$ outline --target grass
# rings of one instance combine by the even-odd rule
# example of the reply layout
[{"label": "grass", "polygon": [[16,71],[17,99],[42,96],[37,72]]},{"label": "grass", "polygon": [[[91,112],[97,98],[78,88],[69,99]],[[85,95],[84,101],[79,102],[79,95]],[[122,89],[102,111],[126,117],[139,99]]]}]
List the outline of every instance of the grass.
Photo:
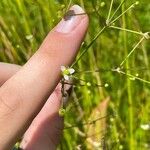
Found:
[{"label": "grass", "polygon": [[82,46],[79,54],[76,60],[71,66],[77,71],[74,77],[74,89],[71,98],[70,103],[66,109],[65,118],[65,126],[63,138],[58,149],[103,149],[146,150],[150,149],[150,130],[142,130],[141,125],[150,124],[150,84],[149,51],[150,47],[148,33],[150,29],[150,18],[149,20],[150,5],[148,0],[140,1],[138,6],[136,1],[131,2],[126,0],[122,1],[116,0],[105,1],[95,0],[94,1],[88,0],[41,0],[1,0],[0,5],[0,61],[14,63],[22,65],[33,55],[48,32],[52,29],[65,13],[71,4],[78,4],[85,8],[90,18],[90,26],[85,40]]}]

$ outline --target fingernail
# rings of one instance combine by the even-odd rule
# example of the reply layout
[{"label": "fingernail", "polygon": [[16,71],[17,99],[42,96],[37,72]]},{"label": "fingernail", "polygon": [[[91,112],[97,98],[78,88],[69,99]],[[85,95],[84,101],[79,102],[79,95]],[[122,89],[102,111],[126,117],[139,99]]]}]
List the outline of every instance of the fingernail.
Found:
[{"label": "fingernail", "polygon": [[[76,5],[75,5],[70,8],[70,9],[63,18],[57,26],[56,25],[55,31],[63,33],[68,33],[74,30],[80,23],[85,16],[84,12],[85,14],[85,12],[80,6]],[[76,14],[80,14],[81,15],[76,15]]]}]

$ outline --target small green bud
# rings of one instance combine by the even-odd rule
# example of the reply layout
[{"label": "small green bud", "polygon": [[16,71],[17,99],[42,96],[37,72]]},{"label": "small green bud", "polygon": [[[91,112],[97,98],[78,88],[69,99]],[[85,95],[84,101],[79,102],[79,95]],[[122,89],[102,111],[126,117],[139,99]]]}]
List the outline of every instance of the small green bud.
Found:
[{"label": "small green bud", "polygon": [[15,148],[19,148],[20,144],[18,141],[15,145]]},{"label": "small green bud", "polygon": [[66,7],[65,6],[63,3],[61,6],[62,9]]},{"label": "small green bud", "polygon": [[129,78],[129,79],[133,81],[137,78],[134,77]]},{"label": "small green bud", "polygon": [[85,84],[89,87],[92,85],[90,84],[92,83],[88,82]]},{"label": "small green bud", "polygon": [[138,75],[140,74],[136,73],[136,77],[140,76]]},{"label": "small green bud", "polygon": [[26,35],[25,39],[26,38],[28,40],[32,40],[33,39],[33,35],[32,34],[30,35]]},{"label": "small green bud", "polygon": [[20,45],[15,46],[18,48],[20,48]]},{"label": "small green bud", "polygon": [[66,111],[64,108],[60,108],[59,111],[59,115],[62,117],[65,115]]},{"label": "small green bud", "polygon": [[137,1],[136,0],[135,5],[138,5],[139,3],[139,1]]},{"label": "small green bud", "polygon": [[111,117],[110,120],[112,122],[114,122],[114,118]]},{"label": "small green bud", "polygon": [[57,14],[57,18],[62,18],[62,11],[58,11]]},{"label": "small green bud", "polygon": [[121,150],[123,149],[123,145],[120,145],[119,148]]},{"label": "small green bud", "polygon": [[103,7],[105,6],[105,2],[101,2],[100,6]]},{"label": "small green bud", "polygon": [[118,144],[120,140],[118,139],[116,141]]},{"label": "small green bud", "polygon": [[89,90],[86,92],[89,94],[91,94],[91,91]]},{"label": "small green bud", "polygon": [[108,83],[107,83],[103,86],[107,88],[109,85]]}]

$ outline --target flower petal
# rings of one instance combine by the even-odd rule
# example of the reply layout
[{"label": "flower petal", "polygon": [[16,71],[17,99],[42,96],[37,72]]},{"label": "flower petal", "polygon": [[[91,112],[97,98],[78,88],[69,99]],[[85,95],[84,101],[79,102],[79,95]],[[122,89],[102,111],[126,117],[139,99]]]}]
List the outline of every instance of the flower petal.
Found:
[{"label": "flower petal", "polygon": [[64,75],[64,79],[68,81],[69,80],[69,76],[68,75]]},{"label": "flower petal", "polygon": [[66,70],[66,67],[65,66],[61,66],[61,70],[62,72]]},{"label": "flower petal", "polygon": [[70,68],[68,69],[70,74],[72,74],[76,71],[72,68]]}]

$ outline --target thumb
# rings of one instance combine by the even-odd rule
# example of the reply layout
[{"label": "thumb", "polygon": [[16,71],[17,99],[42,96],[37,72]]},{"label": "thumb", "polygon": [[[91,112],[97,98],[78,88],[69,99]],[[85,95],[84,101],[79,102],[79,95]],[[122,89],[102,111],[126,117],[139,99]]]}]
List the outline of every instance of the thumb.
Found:
[{"label": "thumb", "polygon": [[[74,59],[82,41],[86,32],[88,25],[88,19],[87,15],[71,15],[69,16],[65,16],[61,21],[47,36],[39,49],[23,67],[13,77],[8,80],[3,85],[0,89],[0,132],[0,143],[1,149],[5,150],[6,149],[10,149],[19,137],[23,134],[30,124],[33,119],[37,114],[40,110],[44,104],[46,100],[52,92],[57,84],[60,78],[60,66],[63,65],[67,66],[71,64]],[[75,5],[68,11],[72,14],[78,14],[84,12],[79,6]]]}]

